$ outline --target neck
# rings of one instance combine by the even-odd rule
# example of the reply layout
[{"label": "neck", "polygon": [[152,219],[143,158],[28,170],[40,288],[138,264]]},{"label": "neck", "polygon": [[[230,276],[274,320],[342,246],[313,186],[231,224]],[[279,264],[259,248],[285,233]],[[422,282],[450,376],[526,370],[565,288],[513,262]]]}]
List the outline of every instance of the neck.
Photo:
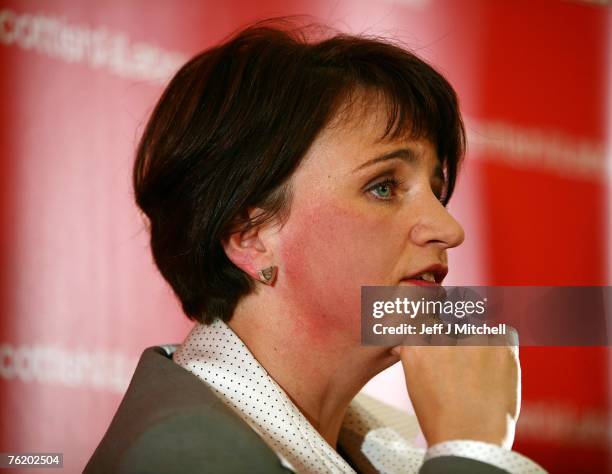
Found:
[{"label": "neck", "polygon": [[346,411],[351,401],[371,378],[398,360],[384,348],[361,346],[358,338],[352,341],[342,339],[343,332],[315,324],[309,324],[316,318],[298,314],[285,308],[282,313],[273,309],[274,305],[258,305],[248,297],[241,301],[228,324],[241,339],[259,362],[287,394],[312,425],[331,446],[336,449],[339,434]]}]

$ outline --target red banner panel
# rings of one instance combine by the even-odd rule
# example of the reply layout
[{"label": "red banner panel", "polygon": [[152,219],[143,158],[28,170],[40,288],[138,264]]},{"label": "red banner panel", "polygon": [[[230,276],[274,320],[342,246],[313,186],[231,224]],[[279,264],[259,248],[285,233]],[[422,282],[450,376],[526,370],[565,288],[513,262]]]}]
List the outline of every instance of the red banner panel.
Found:
[{"label": "red banner panel", "polygon": [[[146,346],[182,342],[191,325],[152,262],[145,223],[133,203],[130,175],[135,148],[147,117],[170,77],[190,56],[217,43],[248,22],[283,15],[302,15],[344,31],[395,38],[440,69],[458,91],[469,135],[468,154],[450,209],[466,228],[466,244],[451,252],[449,285],[609,285],[609,164],[605,157],[610,138],[610,9],[601,2],[546,0],[533,1],[437,0],[202,2],[98,1],[4,1],[0,3],[0,141],[2,145],[0,180],[0,452],[62,452],[65,472],[80,472],[102,436],[126,388],[140,354]],[[610,352],[608,347],[535,347],[522,349],[523,401],[514,448],[553,472],[607,472],[610,441]],[[389,400],[400,394],[406,398],[404,380],[379,377],[367,389]]]}]

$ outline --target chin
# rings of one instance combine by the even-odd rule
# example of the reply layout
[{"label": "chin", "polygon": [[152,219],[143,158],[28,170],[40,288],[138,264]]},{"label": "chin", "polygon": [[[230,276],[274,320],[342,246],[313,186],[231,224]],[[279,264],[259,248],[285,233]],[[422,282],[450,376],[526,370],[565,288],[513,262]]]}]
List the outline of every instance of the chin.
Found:
[{"label": "chin", "polygon": [[391,366],[400,361],[399,355],[392,354],[390,351],[391,347],[371,347],[373,354],[374,364],[378,367],[379,365],[381,371]]}]

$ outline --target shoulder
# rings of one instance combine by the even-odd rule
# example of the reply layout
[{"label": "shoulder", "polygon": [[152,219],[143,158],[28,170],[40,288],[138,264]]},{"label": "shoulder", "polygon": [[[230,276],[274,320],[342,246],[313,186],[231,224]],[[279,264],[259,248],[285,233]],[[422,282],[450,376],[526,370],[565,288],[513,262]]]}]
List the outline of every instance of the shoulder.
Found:
[{"label": "shoulder", "polygon": [[205,413],[177,415],[164,420],[150,427],[131,442],[116,464],[116,473],[150,473],[197,472],[240,473],[255,472],[268,473],[285,472],[275,454],[266,446],[262,445],[254,432],[249,432],[221,417]]},{"label": "shoulder", "polygon": [[249,426],[219,400],[209,388],[192,374],[175,364],[161,346],[147,349],[143,354],[125,396],[106,434],[83,472],[91,474],[100,472],[150,473],[193,472],[199,470],[218,472],[288,472],[283,469],[277,456]]}]

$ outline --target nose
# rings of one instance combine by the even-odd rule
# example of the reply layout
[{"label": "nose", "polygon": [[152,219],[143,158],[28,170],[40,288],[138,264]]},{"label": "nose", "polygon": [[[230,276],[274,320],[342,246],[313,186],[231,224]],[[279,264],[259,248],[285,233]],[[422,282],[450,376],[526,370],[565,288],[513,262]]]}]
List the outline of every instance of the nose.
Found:
[{"label": "nose", "polygon": [[464,240],[465,236],[463,227],[459,223],[449,212],[436,197],[433,193],[429,192],[420,207],[418,218],[416,222],[411,229],[410,236],[413,242],[422,246],[433,243],[444,249],[456,247],[460,245]]}]

